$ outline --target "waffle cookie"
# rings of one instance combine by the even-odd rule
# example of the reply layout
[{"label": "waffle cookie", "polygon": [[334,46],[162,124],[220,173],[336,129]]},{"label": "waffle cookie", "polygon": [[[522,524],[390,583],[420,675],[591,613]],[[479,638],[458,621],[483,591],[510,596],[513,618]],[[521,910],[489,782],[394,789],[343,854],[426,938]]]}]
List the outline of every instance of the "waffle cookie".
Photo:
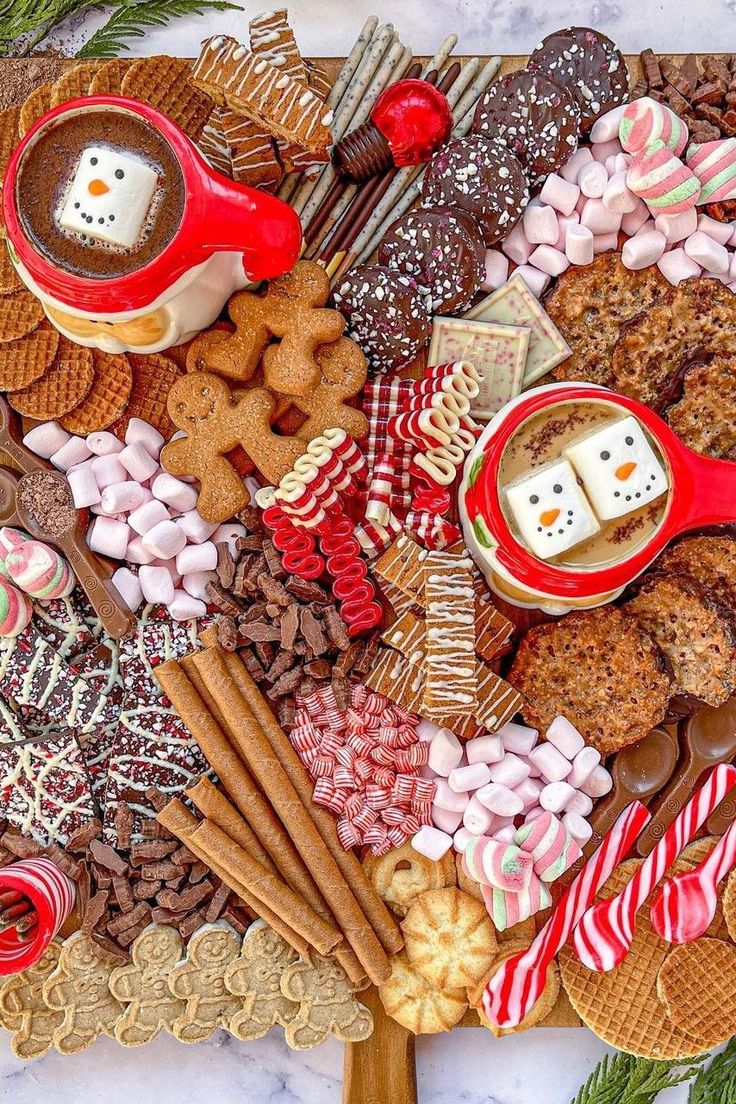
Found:
[{"label": "waffle cookie", "polygon": [[24,289],[0,296],[0,342],[16,340],[29,334],[40,325],[45,316],[40,300],[29,291]]},{"label": "waffle cookie", "polygon": [[730,612],[721,607],[700,583],[685,575],[669,575],[662,578],[656,577],[644,583],[637,596],[626,604],[625,609],[654,640],[666,658],[673,675],[673,692],[688,695],[713,706],[722,705],[736,689],[736,620]]},{"label": "waffle cookie", "polygon": [[99,61],[82,61],[68,70],[53,84],[50,94],[50,107],[55,107],[69,100],[86,96],[91,82],[95,75],[100,65]]},{"label": "waffle cookie", "polygon": [[18,131],[19,137],[23,137],[41,115],[45,114],[52,106],[51,99],[53,84],[48,82],[40,85],[33,90],[21,106]]},{"label": "waffle cookie", "polygon": [[94,349],[91,351],[94,376],[92,386],[82,403],[60,419],[60,423],[68,432],[84,436],[91,432],[103,429],[122,416],[125,410],[133,388],[133,371],[125,354],[110,354]]},{"label": "waffle cookie", "polygon": [[94,376],[91,351],[60,335],[57,354],[52,365],[41,378],[24,389],[12,392],[8,396],[9,403],[18,413],[40,421],[58,418],[78,406],[91,389]]},{"label": "waffle cookie", "polygon": [[669,425],[686,445],[701,454],[736,460],[736,355],[716,355],[709,363],[697,363],[688,368],[683,379],[683,392],[681,400],[669,407],[665,415]]},{"label": "waffle cookie", "polygon": [[570,266],[559,278],[545,305],[545,309],[571,348],[573,354],[552,371],[559,381],[585,381],[609,386],[612,372],[611,359],[622,325],[657,302],[670,286],[656,267],[631,272],[622,264],[620,254],[611,252],[598,255],[590,266]]},{"label": "waffle cookie", "polygon": [[736,946],[717,939],[702,938],[690,943],[674,947],[660,968],[657,977],[657,995],[672,1023],[701,1040],[704,1049],[710,1050],[731,1038],[736,1032]]},{"label": "waffle cookie", "polygon": [[[562,982],[574,1009],[589,1028],[605,1042],[617,1049],[640,1057],[667,1060],[697,1055],[709,1049],[699,1038],[674,1024],[657,994],[657,975],[672,948],[653,929],[649,917],[650,897],[638,912],[636,930],[630,951],[620,966],[607,973],[596,973],[581,964],[568,945],[559,954]],[[608,898],[620,892],[641,865],[641,861],[633,860],[621,864],[608,881],[599,897]],[[672,868],[676,872],[687,867],[678,863]]]},{"label": "waffle cookie", "polygon": [[24,286],[11,260],[8,249],[0,249],[0,295],[7,295],[23,289]]},{"label": "waffle cookie", "polygon": [[27,387],[42,377],[54,360],[60,344],[60,335],[50,324],[42,323],[42,325],[25,337],[12,341],[0,343],[0,389],[8,391],[18,391]]},{"label": "waffle cookie", "polygon": [[213,106],[212,100],[203,90],[192,83],[190,64],[184,59],[160,55],[138,59],[130,65],[122,81],[121,93],[149,104],[173,120],[195,142],[199,139]]},{"label": "waffle cookie", "polygon": [[105,95],[122,95],[122,82],[130,66],[131,62],[127,59],[113,58],[100,66],[94,75],[90,83],[88,92],[90,96]]},{"label": "waffle cookie", "polygon": [[724,891],[722,904],[725,922],[730,938],[736,943],[736,873],[732,873],[728,880]]},{"label": "waffle cookie", "polygon": [[521,708],[525,721],[533,727],[544,731],[558,714],[567,717],[589,743],[604,755],[640,741],[664,716],[671,692],[671,678],[663,671],[660,654],[651,639],[632,618],[609,606],[604,608],[572,613],[558,622],[545,624],[531,629],[522,640],[507,678],[525,699]]},{"label": "waffle cookie", "polygon": [[19,135],[21,108],[16,106],[0,111],[0,178],[4,175],[10,156],[18,142]]},{"label": "waffle cookie", "polygon": [[683,574],[691,576],[708,589],[720,604],[736,613],[736,538],[731,534],[724,533],[716,536],[689,536],[667,548],[657,561],[656,567],[658,574]]},{"label": "waffle cookie", "polygon": [[127,407],[123,416],[111,425],[111,430],[123,440],[130,419],[134,417],[140,418],[157,428],[167,440],[174,434],[175,428],[169,417],[166,406],[169,391],[182,372],[174,361],[165,355],[157,354],[142,354],[128,353],[127,358],[133,371],[133,385]]}]

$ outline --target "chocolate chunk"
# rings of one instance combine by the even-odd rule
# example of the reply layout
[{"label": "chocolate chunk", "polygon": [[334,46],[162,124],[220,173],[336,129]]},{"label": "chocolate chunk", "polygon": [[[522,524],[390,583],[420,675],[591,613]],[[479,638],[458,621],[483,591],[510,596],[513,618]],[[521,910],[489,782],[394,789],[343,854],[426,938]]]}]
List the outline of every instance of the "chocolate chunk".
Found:
[{"label": "chocolate chunk", "polygon": [[171,861],[181,866],[188,865],[192,865],[198,861],[196,855],[192,852],[184,845],[180,845],[171,855]]},{"label": "chocolate chunk", "polygon": [[94,818],[79,826],[70,836],[65,846],[67,851],[76,852],[85,852],[92,840],[99,836],[102,830],[102,825],[99,819]]},{"label": "chocolate chunk", "polygon": [[2,837],[2,843],[6,850],[18,858],[34,858],[43,854],[44,849],[41,845],[31,838],[11,833],[6,831]]},{"label": "chocolate chunk", "polygon": [[93,895],[88,901],[83,913],[81,925],[82,929],[85,933],[90,934],[96,929],[107,910],[109,895],[108,891],[100,891]]},{"label": "chocolate chunk", "polygon": [[262,552],[264,539],[261,533],[251,535],[238,537],[236,540],[236,550],[241,553],[244,552]]},{"label": "chocolate chunk", "polygon": [[238,597],[246,597],[252,588],[249,578],[249,573],[250,565],[248,560],[244,559],[237,565],[232,588],[232,593]]},{"label": "chocolate chunk", "polygon": [[146,925],[141,922],[118,934],[115,938],[115,941],[119,947],[124,949],[131,945],[144,929]]},{"label": "chocolate chunk", "polygon": [[319,656],[328,650],[329,646],[328,641],[322,629],[322,625],[317,619],[309,608],[301,608],[300,615],[300,628],[303,636],[314,656]]},{"label": "chocolate chunk", "polygon": [[291,651],[281,650],[276,656],[273,663],[265,675],[266,680],[273,683],[291,668],[295,660],[295,654]]},{"label": "chocolate chunk", "polygon": [[179,920],[177,925],[179,933],[184,941],[188,940],[205,922],[205,914],[200,910],[196,910],[187,916]]},{"label": "chocolate chunk", "polygon": [[228,541],[216,542],[217,556],[216,571],[220,585],[224,588],[229,590],[233,583],[235,571],[235,562],[230,552]]},{"label": "chocolate chunk", "polygon": [[[293,699],[289,698],[282,698],[278,703],[278,718],[280,726],[286,731],[290,731],[295,726],[296,712],[296,708]],[[300,689],[303,688],[305,679],[303,680]]]},{"label": "chocolate chunk", "polygon": [[132,866],[139,867],[152,860],[161,860],[172,854],[177,848],[177,841],[170,839],[160,839],[158,840],[149,840],[134,844],[130,851],[130,862]]},{"label": "chocolate chunk", "polygon": [[275,654],[275,650],[272,644],[265,642],[256,641],[254,645],[255,652],[264,669],[268,669],[272,664]]},{"label": "chocolate chunk", "polygon": [[267,615],[267,603],[259,600],[252,603],[244,613],[242,613],[238,619],[238,624],[242,623],[247,624],[254,621],[264,619]]},{"label": "chocolate chunk", "polygon": [[163,882],[159,880],[140,880],[134,884],[132,889],[133,897],[137,900],[144,900],[154,898],[155,896],[163,886]]},{"label": "chocolate chunk", "polygon": [[659,62],[653,51],[649,47],[640,53],[640,60],[646,81],[650,89],[658,89],[662,87],[663,83]]},{"label": "chocolate chunk", "polygon": [[128,850],[130,846],[132,832],[134,825],[134,815],[129,805],[125,802],[121,802],[116,810],[114,824],[115,831],[118,847],[122,850]]},{"label": "chocolate chunk", "polygon": [[116,875],[122,875],[126,873],[128,869],[128,865],[117,853],[110,845],[103,843],[100,839],[95,839],[90,842],[89,851],[96,864]]},{"label": "chocolate chunk", "polygon": [[194,885],[198,883],[210,873],[209,868],[203,860],[196,860],[189,869],[189,880],[190,884]]},{"label": "chocolate chunk", "polygon": [[285,589],[297,598],[305,602],[316,602],[321,605],[328,605],[332,603],[332,599],[322,587],[317,582],[309,580],[302,580],[292,576],[285,585]]},{"label": "chocolate chunk", "polygon": [[276,580],[286,578],[286,571],[284,570],[280,556],[270,539],[266,538],[263,541],[263,552],[270,575]]},{"label": "chocolate chunk", "polygon": [[347,679],[341,677],[333,673],[332,684],[332,688],[337,704],[337,708],[343,711],[348,709],[350,705],[351,693],[351,689],[350,684]]},{"label": "chocolate chunk", "polygon": [[265,670],[256,656],[247,648],[240,652],[240,656],[248,672],[257,683],[261,681],[265,678]]},{"label": "chocolate chunk", "polygon": [[[169,798],[164,794],[159,792],[156,788],[151,786],[146,789],[145,796],[149,804],[156,812],[160,812],[168,803]],[[153,818],[152,822],[156,827],[156,831],[149,834],[156,836],[161,834],[159,830],[163,827]],[[168,832],[165,833],[168,837]]]},{"label": "chocolate chunk", "polygon": [[297,666],[284,674],[267,692],[267,697],[272,700],[294,692],[298,689],[302,678],[302,672],[301,668]]},{"label": "chocolate chunk", "polygon": [[237,615],[244,607],[239,601],[225,590],[219,583],[209,582],[205,588],[205,592],[210,603],[216,607],[219,612],[232,615]]},{"label": "chocolate chunk", "polygon": [[278,628],[264,620],[261,620],[248,623],[239,622],[239,638],[248,643],[259,643],[275,641],[280,641],[280,632]]},{"label": "chocolate chunk", "polygon": [[134,897],[129,881],[123,877],[115,877],[113,880],[113,893],[122,912],[128,912],[132,910],[135,904]]},{"label": "chocolate chunk", "polygon": [[107,930],[111,935],[116,936],[136,925],[146,922],[151,915],[151,906],[145,902],[139,902],[131,911],[119,914],[107,926]]},{"label": "chocolate chunk", "polygon": [[334,665],[334,672],[343,678],[348,675],[362,653],[364,648],[364,642],[356,640],[350,644],[346,650],[341,653]]},{"label": "chocolate chunk", "polygon": [[224,913],[222,918],[228,922],[235,930],[240,935],[244,935],[249,925],[241,917],[233,908],[228,908]]},{"label": "chocolate chunk", "polygon": [[158,906],[152,909],[151,914],[151,921],[154,923],[164,925],[177,926],[178,917],[176,913],[162,907]]},{"label": "chocolate chunk", "polygon": [[299,626],[299,612],[297,604],[292,600],[282,615],[280,623],[281,647],[287,651],[291,651],[295,642]]},{"label": "chocolate chunk", "polygon": [[239,520],[249,532],[259,532],[262,528],[261,512],[255,506],[247,505],[240,511],[236,515],[237,520]]},{"label": "chocolate chunk", "polygon": [[217,620],[217,636],[218,642],[223,649],[228,652],[234,652],[237,646],[238,634],[236,624],[233,618],[223,616]]},{"label": "chocolate chunk", "polygon": [[350,641],[347,632],[346,626],[335,606],[327,606],[324,611],[324,622],[327,633],[331,641],[340,651],[344,651],[348,649],[350,645]]},{"label": "chocolate chunk", "polygon": [[714,105],[720,103],[725,95],[726,91],[726,86],[722,82],[712,81],[700,85],[692,94],[690,98],[691,103],[695,106],[705,104]]},{"label": "chocolate chunk", "polygon": [[147,879],[168,881],[186,874],[186,870],[169,861],[162,861],[162,862],[146,864],[141,867],[141,877]]},{"label": "chocolate chunk", "polygon": [[327,660],[319,659],[305,664],[303,669],[305,674],[316,679],[322,680],[328,678],[332,669],[332,665]]},{"label": "chocolate chunk", "polygon": [[219,887],[215,891],[209,904],[205,912],[205,921],[208,923],[214,923],[220,916],[225,909],[231,892],[228,886],[224,883],[220,883]]},{"label": "chocolate chunk", "polygon": [[380,634],[376,633],[365,642],[363,654],[359,658],[353,665],[353,672],[358,675],[363,676],[367,675],[371,669],[377,654],[380,642]]}]

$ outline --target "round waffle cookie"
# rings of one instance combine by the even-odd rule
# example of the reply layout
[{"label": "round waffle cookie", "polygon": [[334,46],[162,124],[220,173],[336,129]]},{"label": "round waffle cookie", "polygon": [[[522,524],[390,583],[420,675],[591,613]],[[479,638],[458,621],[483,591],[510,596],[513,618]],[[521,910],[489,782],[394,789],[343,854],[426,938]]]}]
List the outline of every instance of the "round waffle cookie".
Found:
[{"label": "round waffle cookie", "polygon": [[722,900],[722,905],[725,924],[728,933],[731,939],[736,943],[736,873],[732,873],[726,885]]},{"label": "round waffle cookie", "polygon": [[10,156],[15,147],[18,143],[19,137],[20,118],[21,110],[20,105],[0,111],[0,178],[4,175]]},{"label": "round waffle cookie", "polygon": [[631,271],[622,265],[620,253],[608,252],[597,256],[590,266],[571,266],[562,274],[545,303],[545,308],[572,350],[572,356],[554,369],[553,373],[557,380],[584,381],[609,386],[612,373],[611,358],[623,324],[641,312],[646,311],[671,288],[655,265],[639,271]]},{"label": "round waffle cookie", "polygon": [[130,66],[131,62],[127,59],[113,58],[102,65],[94,75],[90,83],[88,92],[89,96],[106,95],[122,95],[122,82]]},{"label": "round waffle cookie", "polygon": [[58,349],[54,362],[41,378],[26,388],[9,393],[7,397],[11,406],[20,414],[41,421],[56,419],[78,406],[91,389],[94,377],[91,351],[60,335]]},{"label": "round waffle cookie", "polygon": [[51,108],[52,104],[51,100],[53,84],[48,82],[36,87],[30,94],[23,103],[20,110],[19,127],[19,136],[23,137],[39,118]]},{"label": "round waffle cookie", "polygon": [[39,299],[28,290],[24,289],[0,296],[0,342],[17,340],[27,335],[39,326],[45,317],[43,308]]},{"label": "round waffle cookie", "polygon": [[522,1032],[538,1025],[553,1011],[559,997],[561,985],[559,968],[554,960],[549,964],[544,988],[540,997],[530,1012],[515,1028],[500,1028],[489,1022],[482,1011],[482,998],[486,985],[507,959],[527,949],[530,941],[516,939],[505,943],[499,948],[490,970],[480,984],[473,989],[468,990],[469,1003],[478,1013],[481,1025],[488,1028],[496,1037]]},{"label": "round waffle cookie", "polygon": [[[610,1046],[638,1057],[661,1060],[671,1060],[697,1055],[708,1049],[699,1038],[673,1023],[657,994],[657,979],[660,968],[673,948],[658,936],[651,924],[649,913],[652,901],[651,896],[638,912],[636,931],[628,955],[618,967],[604,974],[591,971],[578,960],[568,945],[559,954],[562,981],[574,1010],[591,1030]],[[600,898],[608,898],[620,892],[642,864],[638,859],[620,864],[606,884]],[[691,868],[689,864],[675,863],[673,872]],[[703,977],[700,984],[707,984],[707,978]]]},{"label": "round waffle cookie", "polygon": [[527,68],[545,73],[560,84],[571,90],[580,109],[582,130],[588,131],[599,116],[625,101],[628,95],[629,77],[625,59],[615,44],[601,32],[584,27],[571,27],[548,35],[535,49],[529,59]]},{"label": "round waffle cookie", "polygon": [[22,290],[24,286],[11,260],[7,249],[0,249],[0,295],[8,295],[17,291]]},{"label": "round waffle cookie", "polygon": [[89,86],[100,65],[100,61],[83,61],[66,71],[55,83],[52,88],[50,97],[51,101],[50,106],[55,107],[69,100],[82,97],[88,95]]},{"label": "round waffle cookie", "polygon": [[657,977],[657,994],[673,1024],[701,1040],[703,1049],[710,1050],[736,1035],[736,946],[718,939],[703,938],[673,948],[660,968]]},{"label": "round waffle cookie", "polygon": [[60,419],[60,423],[68,432],[84,436],[91,432],[105,428],[122,416],[125,411],[133,386],[133,371],[125,354],[111,354],[91,349],[94,378],[92,386],[82,403]]},{"label": "round waffle cookie", "polygon": [[59,348],[60,334],[49,324],[43,323],[27,336],[17,340],[0,343],[0,390],[15,391],[26,388],[40,378],[53,362]]},{"label": "round waffle cookie", "polygon": [[183,129],[194,142],[199,139],[214,105],[207,93],[193,85],[191,79],[191,66],[184,59],[158,55],[139,59],[130,65],[121,85],[122,94],[148,103],[169,117]]},{"label": "round waffle cookie", "polygon": [[124,439],[129,421],[134,417],[142,419],[155,427],[168,440],[176,430],[167,412],[166,404],[169,391],[178,378],[183,374],[175,362],[168,357],[160,354],[142,354],[128,353],[127,357],[133,372],[133,385],[127,407],[123,416],[111,424],[110,428],[120,439]]}]

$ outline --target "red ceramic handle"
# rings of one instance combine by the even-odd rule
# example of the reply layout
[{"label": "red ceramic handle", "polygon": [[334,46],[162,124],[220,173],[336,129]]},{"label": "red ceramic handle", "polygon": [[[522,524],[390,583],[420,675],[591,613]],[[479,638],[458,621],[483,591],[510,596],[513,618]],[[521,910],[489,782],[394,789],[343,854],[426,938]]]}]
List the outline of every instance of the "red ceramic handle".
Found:
[{"label": "red ceramic handle", "polygon": [[675,506],[676,517],[672,519],[680,532],[700,526],[730,523],[736,521],[736,462],[714,459],[696,454],[683,446],[685,462],[690,467],[691,483],[689,496],[680,495],[679,487],[675,487],[678,499]]}]

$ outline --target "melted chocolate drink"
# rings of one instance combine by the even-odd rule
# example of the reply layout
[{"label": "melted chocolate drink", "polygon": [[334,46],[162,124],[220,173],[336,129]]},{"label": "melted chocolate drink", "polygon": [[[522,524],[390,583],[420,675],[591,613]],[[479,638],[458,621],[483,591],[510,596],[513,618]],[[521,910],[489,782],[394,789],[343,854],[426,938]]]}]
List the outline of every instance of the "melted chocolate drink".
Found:
[{"label": "melted chocolate drink", "polygon": [[143,119],[127,111],[107,108],[78,112],[43,130],[25,152],[16,181],[16,202],[23,231],[40,254],[57,267],[75,275],[100,279],[117,277],[144,267],[166,248],[177,231],[184,210],[184,184],[180,165],[166,140]]}]

